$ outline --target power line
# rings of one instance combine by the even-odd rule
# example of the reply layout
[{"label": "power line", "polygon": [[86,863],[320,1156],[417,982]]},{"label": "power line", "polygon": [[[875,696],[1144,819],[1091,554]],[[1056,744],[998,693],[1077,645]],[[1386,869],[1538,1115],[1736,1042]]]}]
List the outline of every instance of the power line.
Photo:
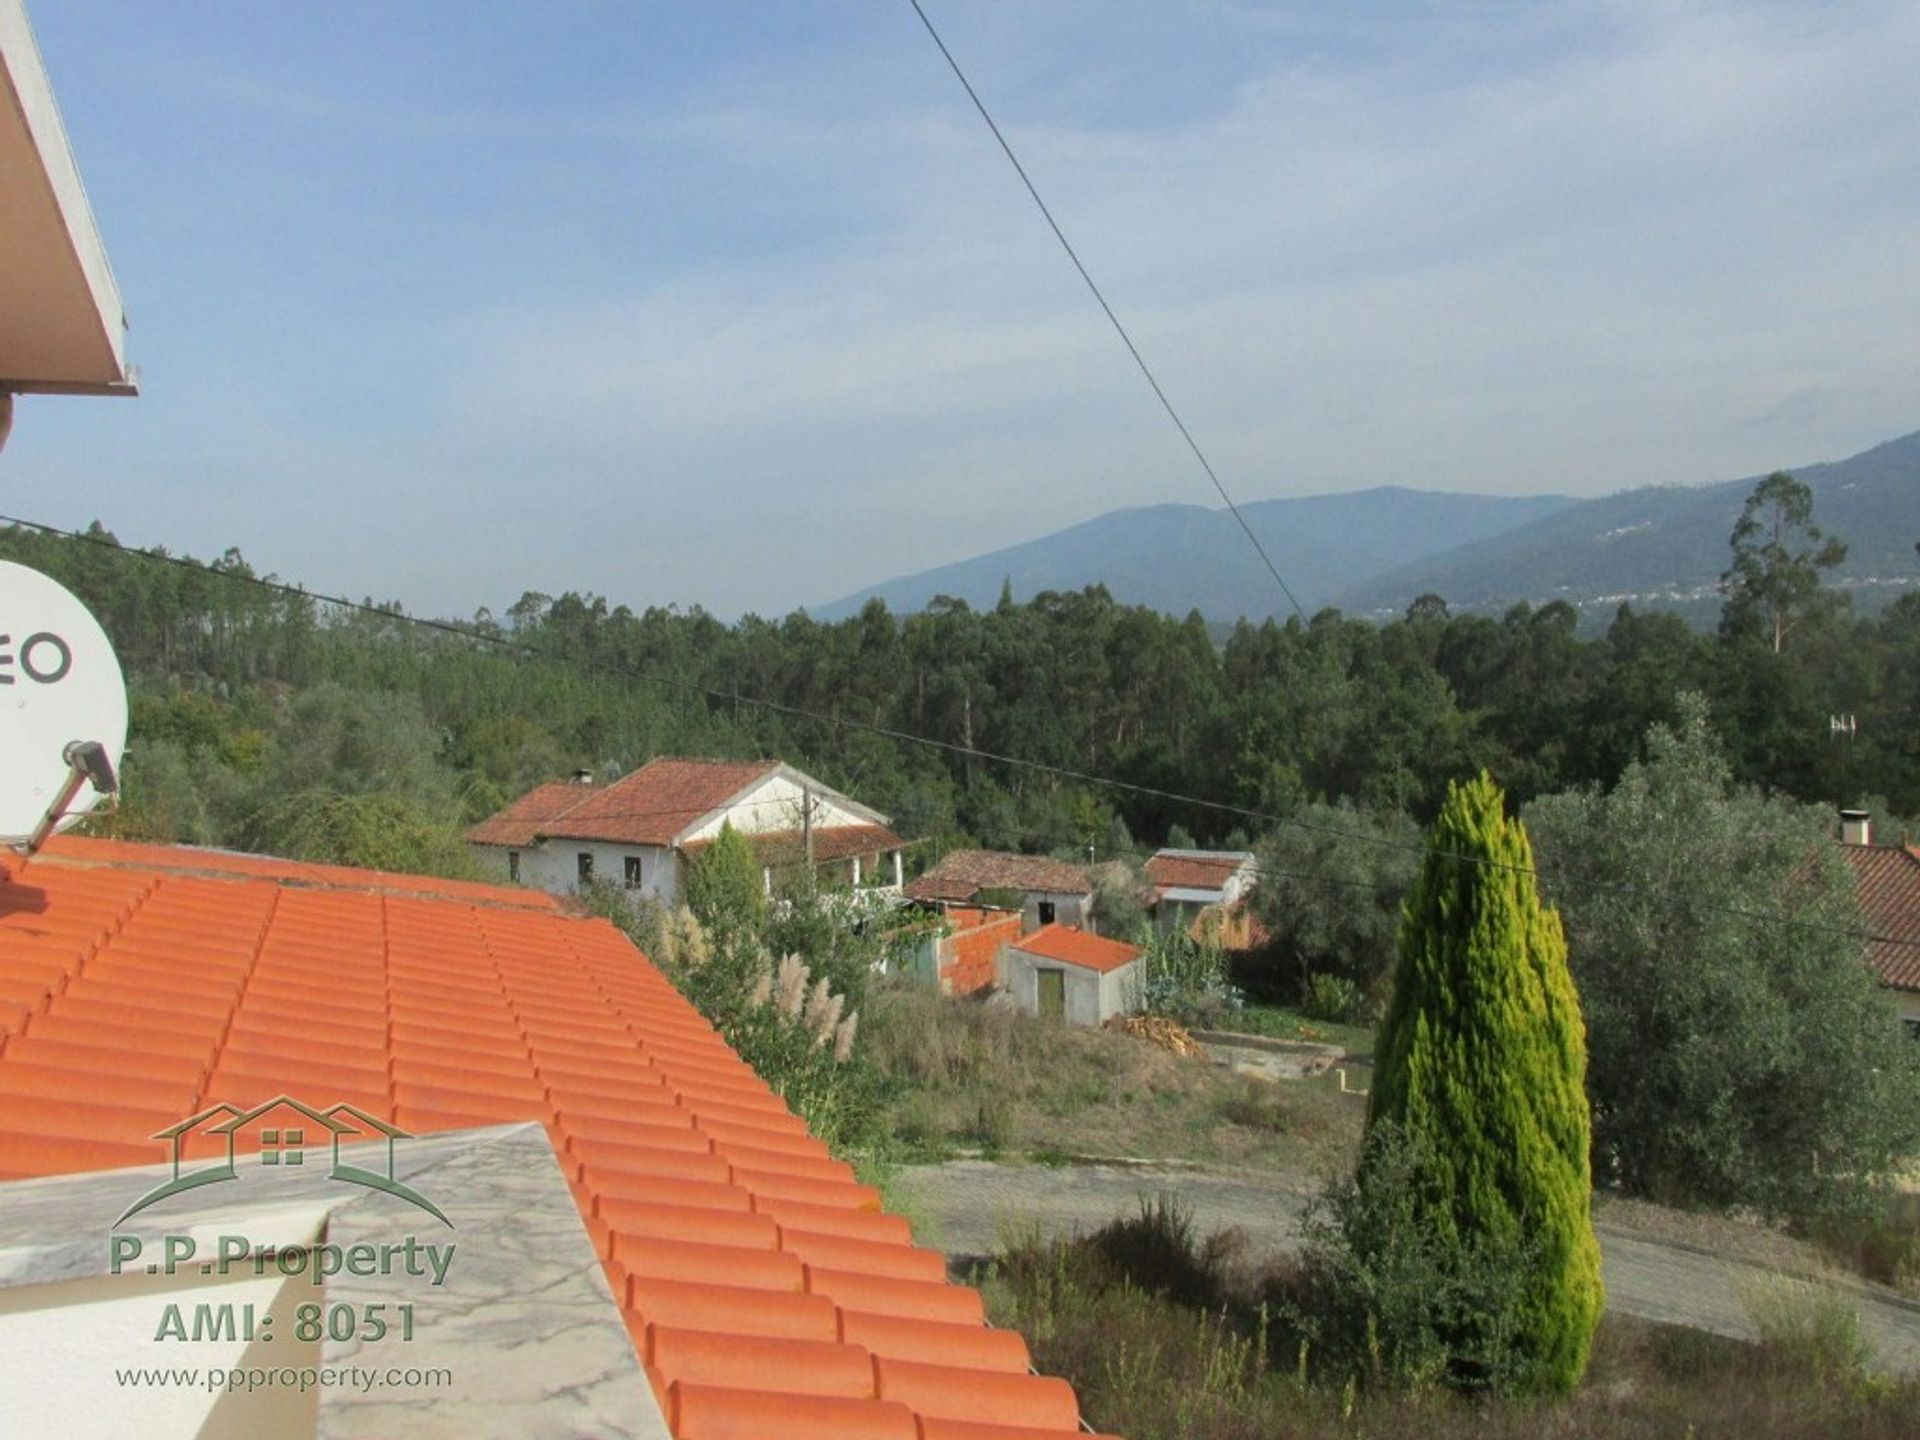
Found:
[{"label": "power line", "polygon": [[[716,704],[745,705],[760,710],[1066,780],[1223,813],[1277,828],[1286,828],[1425,857],[1433,857],[1552,882],[1552,877],[1534,868],[1489,857],[1445,850],[1419,841],[1400,841],[1050,764],[984,750],[874,723],[821,713],[764,697],[723,691],[694,682],[620,665],[605,665],[610,674],[698,696]],[[112,539],[0,513],[0,523],[28,529],[173,566],[217,579],[248,584],[307,602],[316,602],[495,646],[565,670],[567,665],[526,642],[448,621],[431,619],[254,575],[221,570],[189,558],[125,546]],[[1732,906],[1703,906],[1710,912],[1869,943],[1920,949],[1919,942]],[[1587,880],[1591,888],[1629,894],[1640,893],[1631,883]]]},{"label": "power line", "polygon": [[1056,238],[1130,354],[1161,405],[1283,594],[1304,624],[1308,616],[1162,386],[1151,367],[1063,231],[1011,145],[918,0],[908,1],[992,134]]}]

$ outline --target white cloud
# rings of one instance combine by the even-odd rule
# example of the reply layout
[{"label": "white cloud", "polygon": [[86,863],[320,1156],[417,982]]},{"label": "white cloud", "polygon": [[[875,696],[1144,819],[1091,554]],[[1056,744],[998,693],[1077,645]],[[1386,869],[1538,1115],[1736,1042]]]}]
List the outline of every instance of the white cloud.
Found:
[{"label": "white cloud", "polygon": [[[1583,6],[946,6],[934,10],[1061,221],[1227,480],[1243,498],[1384,483],[1514,492],[1713,479],[1846,454],[1920,424],[1920,272],[1911,261],[1920,223],[1920,13],[1908,5],[1710,6],[1646,2]],[[489,235],[526,229],[518,273],[533,273],[555,234],[597,257],[612,284],[521,289],[475,282],[470,300],[431,319],[437,368],[405,375],[419,420],[361,454],[350,414],[326,413],[235,445],[293,478],[354,466],[353,489],[401,513],[359,535],[353,566],[448,610],[508,601],[522,584],[591,586],[622,600],[782,610],[1134,503],[1212,502],[1211,491],[924,35],[881,16],[851,46],[719,71],[694,100],[493,110],[404,104],[360,117],[375,127],[533,154],[536,180],[617,161],[626,210],[551,211],[554,184],[501,188]],[[337,108],[321,78],[312,89],[236,81],[235,101],[317,125]],[[433,545],[432,514],[457,495],[458,543]]]},{"label": "white cloud", "polygon": [[[1475,67],[1478,32],[1453,33],[1443,55],[1399,52],[1344,68],[1315,58],[1279,60],[1204,117],[1155,130],[1007,124],[1033,175],[1231,484],[1246,496],[1399,481],[1474,489],[1609,488],[1652,480],[1705,479],[1840,453],[1910,426],[1920,288],[1911,265],[1920,123],[1908,82],[1920,57],[1914,14],[1903,8],[1822,13],[1639,6],[1516,71]],[[448,405],[471,450],[532,466],[547,456],[601,502],[629,494],[660,519],[720,544],[714,601],[780,608],[1130,503],[1209,499],[1203,480],[957,91],[928,93],[907,121],[851,125],[829,96],[801,94],[799,116],[736,105],[703,135],[721,151],[776,157],[818,180],[823,210],[847,186],[866,204],[889,197],[873,224],[819,255],[688,268],[607,301],[551,313],[487,310],[466,338],[475,362]],[[795,537],[757,546],[744,517],[759,512],[805,528],[808,565],[796,576],[782,559]],[[1008,111],[1042,108],[1045,97],[1014,95]],[[975,76],[994,104],[996,75]]]}]

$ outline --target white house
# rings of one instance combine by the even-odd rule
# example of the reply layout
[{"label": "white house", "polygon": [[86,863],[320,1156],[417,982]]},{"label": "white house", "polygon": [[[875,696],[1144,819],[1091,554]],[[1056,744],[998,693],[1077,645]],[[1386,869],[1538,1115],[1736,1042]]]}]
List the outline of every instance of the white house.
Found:
[{"label": "white house", "polygon": [[606,878],[672,906],[681,901],[688,865],[699,857],[727,824],[750,838],[770,891],[775,871],[811,859],[821,875],[860,886],[900,887],[903,841],[888,828],[888,819],[776,759],[741,763],[663,757],[610,784],[598,785],[583,771],[571,781],[541,785],[469,831],[466,837],[485,875],[565,894],[590,877]]},{"label": "white house", "polygon": [[1051,924],[1005,946],[1001,953],[1000,982],[1015,1004],[1026,1011],[1079,1026],[1097,1026],[1113,1016],[1130,1012],[1138,1004],[1143,952],[1138,947],[1061,924]]}]

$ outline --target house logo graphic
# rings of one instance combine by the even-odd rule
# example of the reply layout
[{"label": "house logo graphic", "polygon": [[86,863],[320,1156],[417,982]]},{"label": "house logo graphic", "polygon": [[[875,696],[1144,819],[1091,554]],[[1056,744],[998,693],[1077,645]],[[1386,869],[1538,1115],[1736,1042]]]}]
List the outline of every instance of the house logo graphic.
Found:
[{"label": "house logo graphic", "polygon": [[[309,1128],[329,1136],[331,1164],[326,1178],[390,1194],[430,1214],[452,1229],[453,1223],[438,1206],[394,1175],[395,1142],[413,1135],[345,1102],[321,1111],[283,1094],[247,1110],[221,1101],[151,1136],[168,1145],[173,1172],[171,1178],[147,1191],[116,1219],[115,1226],[162,1200],[206,1185],[239,1179],[236,1149],[240,1133],[258,1125],[258,1163],[268,1167],[304,1166]],[[341,1144],[382,1138],[386,1141],[384,1173],[347,1163],[341,1157]],[[198,1136],[220,1141],[225,1156],[183,1173],[187,1144]]]}]

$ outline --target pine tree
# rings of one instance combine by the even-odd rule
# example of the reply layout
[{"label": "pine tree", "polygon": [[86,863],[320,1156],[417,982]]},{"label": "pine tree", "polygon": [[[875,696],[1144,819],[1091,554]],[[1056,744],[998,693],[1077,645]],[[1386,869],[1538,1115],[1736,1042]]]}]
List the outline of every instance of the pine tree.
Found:
[{"label": "pine tree", "polygon": [[[1455,1378],[1541,1393],[1565,1393],[1583,1375],[1603,1299],[1598,1248],[1590,1217],[1589,1107],[1584,1089],[1586,1036],[1558,915],[1538,899],[1529,840],[1519,821],[1506,818],[1501,790],[1485,775],[1453,786],[1431,833],[1429,855],[1406,904],[1393,1000],[1380,1028],[1368,1123],[1369,1154],[1389,1134],[1420,1156],[1421,1177],[1411,1201],[1421,1225],[1464,1265],[1498,1268],[1501,1282],[1489,1288],[1478,1275],[1463,1291],[1483,1298],[1443,1323]],[[1498,1376],[1471,1373],[1494,1353],[1501,1357]]]}]

